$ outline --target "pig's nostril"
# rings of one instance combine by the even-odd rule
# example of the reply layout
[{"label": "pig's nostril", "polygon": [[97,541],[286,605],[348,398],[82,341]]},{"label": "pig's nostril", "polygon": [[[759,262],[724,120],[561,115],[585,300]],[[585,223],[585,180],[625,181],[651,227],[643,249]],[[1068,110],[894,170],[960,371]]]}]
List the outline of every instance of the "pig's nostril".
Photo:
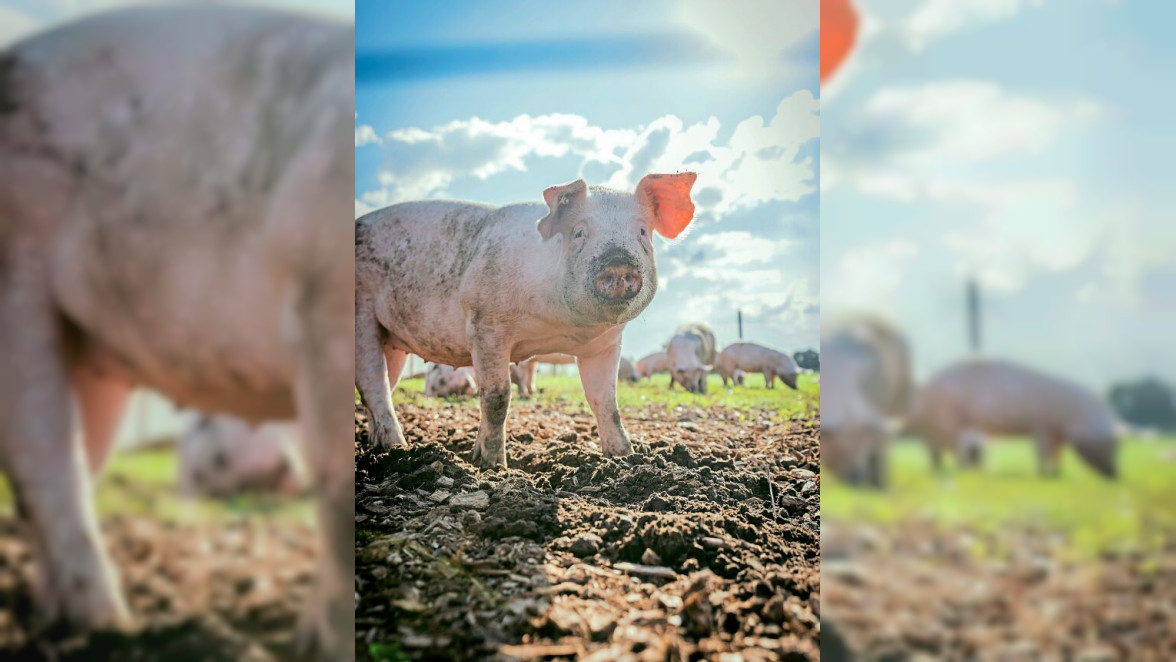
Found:
[{"label": "pig's nostril", "polygon": [[621,301],[630,299],[637,294],[641,287],[642,277],[637,269],[626,263],[614,263],[602,266],[594,279],[594,287],[598,295],[607,300]]}]

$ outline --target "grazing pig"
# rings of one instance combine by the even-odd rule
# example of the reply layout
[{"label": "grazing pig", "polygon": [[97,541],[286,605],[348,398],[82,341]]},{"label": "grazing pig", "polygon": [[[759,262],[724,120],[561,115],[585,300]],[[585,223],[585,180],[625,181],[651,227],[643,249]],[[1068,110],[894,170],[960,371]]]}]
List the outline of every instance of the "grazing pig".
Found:
[{"label": "grazing pig", "polygon": [[298,454],[299,433],[296,424],[289,422],[269,422],[255,425],[237,417],[199,413],[186,417],[177,440],[180,492],[186,496],[226,497],[253,492],[293,495],[305,487],[305,466]]},{"label": "grazing pig", "polygon": [[727,346],[719,355],[715,364],[715,370],[721,377],[725,386],[729,378],[734,382],[737,371],[752,372],[759,372],[764,375],[767,388],[773,388],[777,377],[786,385],[796,390],[798,369],[792,358],[784,353],[752,342],[738,342]]},{"label": "grazing pig", "polygon": [[353,27],[256,8],[200,5],[139,7],[91,16],[0,50],[0,455],[39,561],[36,602],[42,616],[84,628],[120,627],[129,622],[128,610],[99,534],[92,499],[93,475],[102,468],[133,384],[150,386],[182,405],[264,421],[299,417],[318,495],[323,554],[302,631],[302,644],[317,647],[325,660],[353,657],[353,456],[346,388],[352,370],[354,283],[349,215],[353,207]]},{"label": "grazing pig", "polygon": [[469,367],[457,368],[442,364],[430,363],[426,372],[425,395],[429,397],[472,396],[477,393],[477,385],[471,370]]},{"label": "grazing pig", "polygon": [[652,377],[652,375],[660,373],[668,373],[669,369],[665,351],[654,352],[638,360],[636,367],[637,372],[640,378]]},{"label": "grazing pig", "polygon": [[830,321],[823,325],[821,343],[821,459],[837,476],[851,484],[884,487],[886,480],[886,456],[890,438],[899,427],[908,407],[911,388],[911,369],[907,342],[897,328],[888,322],[874,316],[857,315]]},{"label": "grazing pig", "polygon": [[916,394],[908,428],[927,442],[935,466],[940,469],[944,452],[957,454],[964,466],[979,464],[985,435],[1027,435],[1035,438],[1039,470],[1042,475],[1057,475],[1062,447],[1068,443],[1089,466],[1108,478],[1116,477],[1117,420],[1107,403],[1082,386],[1011,362],[976,359],[956,364],[935,376]]},{"label": "grazing pig", "polygon": [[707,325],[699,323],[681,325],[666,346],[667,363],[671,372],[671,388],[675,381],[692,393],[707,393],[706,376],[716,360],[716,346],[714,334]]},{"label": "grazing pig", "polygon": [[623,357],[620,360],[618,371],[618,381],[627,381],[635,384],[640,378],[632,361]]},{"label": "grazing pig", "polygon": [[536,356],[518,363],[511,363],[511,382],[518,385],[520,397],[531,397],[536,393],[534,383],[539,363],[554,365],[569,365],[577,363],[575,357],[565,354],[553,353]]},{"label": "grazing pig", "polygon": [[356,292],[355,365],[357,387],[370,413],[371,437],[384,446],[404,444],[403,434],[391,405],[391,392],[408,352],[454,366],[474,365],[479,380],[482,415],[472,460],[484,466],[506,466],[505,421],[510,399],[510,364],[548,353],[564,353],[576,357],[585,394],[596,419],[605,455],[627,455],[632,449],[616,404],[616,381],[623,328],[649,304],[657,289],[652,234],[674,238],[690,224],[695,209],[689,193],[697,176],[687,173],[645,176],[631,194],[586,185],[582,180],[544,190],[544,204],[520,203],[497,208],[474,203],[438,201],[400,203],[368,214],[355,221]]}]

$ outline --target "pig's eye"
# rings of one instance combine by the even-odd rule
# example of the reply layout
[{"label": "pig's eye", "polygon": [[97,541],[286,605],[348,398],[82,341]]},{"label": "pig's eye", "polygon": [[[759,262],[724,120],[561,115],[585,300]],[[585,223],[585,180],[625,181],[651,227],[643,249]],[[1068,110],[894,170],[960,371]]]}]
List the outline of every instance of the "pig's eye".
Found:
[{"label": "pig's eye", "polygon": [[583,226],[581,226],[574,229],[574,239],[582,239],[585,235],[585,230]]},{"label": "pig's eye", "polygon": [[641,226],[640,231],[641,236],[645,236],[647,235],[647,231],[646,228],[642,227]]}]

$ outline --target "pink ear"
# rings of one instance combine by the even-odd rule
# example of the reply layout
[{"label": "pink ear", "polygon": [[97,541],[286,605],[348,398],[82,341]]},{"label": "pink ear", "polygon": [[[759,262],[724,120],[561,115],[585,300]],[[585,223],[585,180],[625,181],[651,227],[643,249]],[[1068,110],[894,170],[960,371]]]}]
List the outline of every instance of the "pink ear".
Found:
[{"label": "pink ear", "polygon": [[642,179],[637,188],[637,198],[649,202],[654,214],[654,230],[668,239],[676,238],[689,224],[693,218],[695,207],[690,197],[690,191],[697,177],[696,173],[687,172],[675,174],[649,174]]},{"label": "pink ear", "polygon": [[549,214],[538,222],[538,229],[544,240],[547,240],[562,230],[571,209],[580,205],[586,197],[587,191],[587,186],[584,180],[580,179],[573,182],[563,185],[549,187],[544,191],[543,196],[549,208]]}]

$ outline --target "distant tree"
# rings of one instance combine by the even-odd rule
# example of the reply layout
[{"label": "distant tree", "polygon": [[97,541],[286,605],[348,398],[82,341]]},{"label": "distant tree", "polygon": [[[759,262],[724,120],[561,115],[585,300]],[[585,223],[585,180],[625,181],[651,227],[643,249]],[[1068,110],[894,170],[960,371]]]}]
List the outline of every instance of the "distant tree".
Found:
[{"label": "distant tree", "polygon": [[1176,429],[1176,405],[1171,387],[1155,378],[1145,378],[1138,381],[1121,383],[1113,385],[1110,391],[1109,398],[1112,405],[1121,419],[1134,425],[1153,427],[1167,430]]},{"label": "distant tree", "polygon": [[798,367],[816,372],[820,371],[819,356],[816,351],[809,349],[810,350],[798,351],[793,355]]}]

